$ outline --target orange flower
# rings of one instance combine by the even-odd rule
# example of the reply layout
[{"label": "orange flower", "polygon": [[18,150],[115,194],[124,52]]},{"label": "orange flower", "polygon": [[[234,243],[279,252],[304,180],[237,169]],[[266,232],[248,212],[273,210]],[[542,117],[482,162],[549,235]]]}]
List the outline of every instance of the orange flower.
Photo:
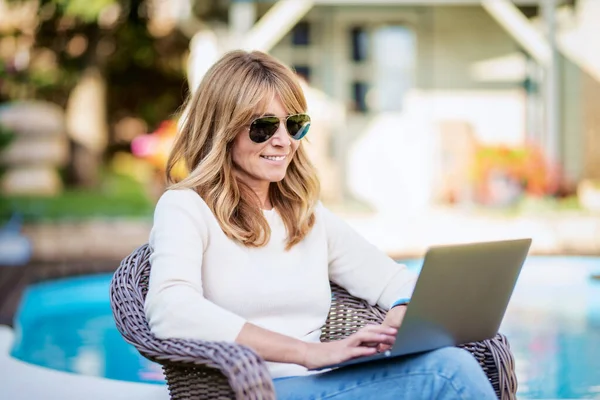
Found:
[{"label": "orange flower", "polygon": [[556,188],[555,176],[540,148],[533,145],[528,144],[517,147],[510,147],[505,145],[487,146],[480,147],[475,156],[472,174],[475,185],[479,192],[485,192],[487,183],[492,173],[498,173],[502,174],[520,185],[526,193],[537,196],[551,195]]}]

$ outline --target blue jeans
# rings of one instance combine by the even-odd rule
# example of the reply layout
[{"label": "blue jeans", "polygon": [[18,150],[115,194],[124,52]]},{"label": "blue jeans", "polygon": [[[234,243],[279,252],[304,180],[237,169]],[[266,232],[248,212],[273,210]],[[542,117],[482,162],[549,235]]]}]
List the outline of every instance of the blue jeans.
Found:
[{"label": "blue jeans", "polygon": [[446,347],[431,352],[351,366],[313,375],[279,378],[274,380],[275,389],[278,399],[284,400],[299,399],[374,399],[379,400],[392,399],[396,400],[401,399],[413,400],[424,399],[453,399],[478,400],[497,399],[491,385],[482,369],[472,355],[466,351],[455,347]]}]

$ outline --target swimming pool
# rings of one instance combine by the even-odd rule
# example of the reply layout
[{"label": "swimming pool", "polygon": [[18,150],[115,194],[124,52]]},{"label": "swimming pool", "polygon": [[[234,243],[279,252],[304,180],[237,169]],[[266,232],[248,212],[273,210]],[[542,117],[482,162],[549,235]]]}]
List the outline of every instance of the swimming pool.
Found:
[{"label": "swimming pool", "polygon": [[[519,381],[519,398],[545,399],[552,398],[600,398],[600,293],[600,281],[590,280],[590,274],[600,272],[600,257],[530,257],[524,267],[500,331],[508,336],[515,356]],[[49,281],[30,286],[25,293],[15,320],[16,340],[12,352],[13,356],[24,361],[60,370],[121,380],[156,383],[164,383],[160,366],[140,357],[136,350],[122,339],[113,322],[108,295],[108,287],[112,275],[97,275]],[[408,260],[407,264],[414,270],[420,269],[420,260]]]}]

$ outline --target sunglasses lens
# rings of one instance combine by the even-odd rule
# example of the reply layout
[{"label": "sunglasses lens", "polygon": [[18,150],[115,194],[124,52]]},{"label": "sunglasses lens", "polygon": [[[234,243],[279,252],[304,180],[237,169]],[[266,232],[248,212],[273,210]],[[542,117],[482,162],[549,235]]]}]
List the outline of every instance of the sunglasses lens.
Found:
[{"label": "sunglasses lens", "polygon": [[300,114],[296,115],[288,116],[286,123],[286,127],[289,133],[295,140],[299,140],[306,135],[309,129],[311,120],[307,114]]},{"label": "sunglasses lens", "polygon": [[262,143],[270,139],[276,132],[279,126],[279,119],[276,117],[265,117],[256,119],[251,125],[250,128],[250,138],[253,142],[258,143]]}]

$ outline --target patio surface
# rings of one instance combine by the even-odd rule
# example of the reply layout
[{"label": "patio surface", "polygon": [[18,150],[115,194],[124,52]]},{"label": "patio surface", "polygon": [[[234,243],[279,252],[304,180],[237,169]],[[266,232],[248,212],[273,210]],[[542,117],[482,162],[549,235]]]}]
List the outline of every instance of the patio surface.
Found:
[{"label": "patio surface", "polygon": [[13,341],[13,333],[11,328],[0,325],[0,384],[2,399],[35,400],[41,399],[48,400],[83,399],[90,400],[163,400],[170,399],[166,385],[147,384],[119,381],[62,372],[22,362],[9,356],[10,349]]}]

